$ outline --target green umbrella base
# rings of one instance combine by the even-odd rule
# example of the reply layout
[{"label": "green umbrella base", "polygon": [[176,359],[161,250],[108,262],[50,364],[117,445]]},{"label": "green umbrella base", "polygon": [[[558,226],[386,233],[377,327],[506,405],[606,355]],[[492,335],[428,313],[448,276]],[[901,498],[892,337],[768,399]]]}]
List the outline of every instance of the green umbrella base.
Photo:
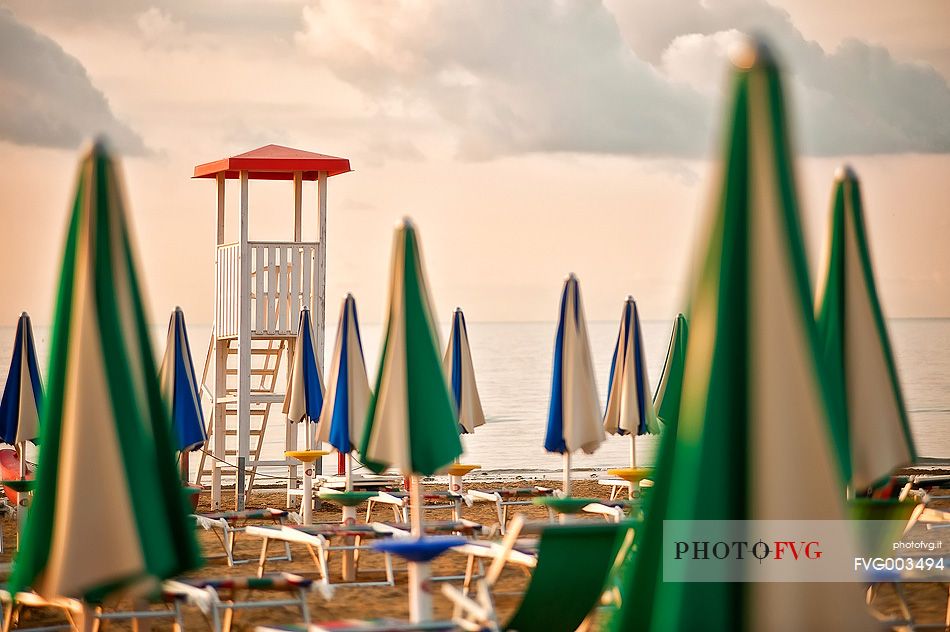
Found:
[{"label": "green umbrella base", "polygon": [[377,495],[377,492],[352,491],[348,492],[326,491],[321,491],[318,495],[321,500],[331,502],[346,507],[353,507]]},{"label": "green umbrella base", "polygon": [[576,514],[581,512],[588,504],[601,502],[601,500],[596,498],[558,497],[549,496],[532,499],[535,505],[545,506],[560,514]]},{"label": "green umbrella base", "polygon": [[19,493],[28,492],[33,492],[36,488],[36,481],[31,479],[20,480],[19,478],[14,480],[4,480],[0,481],[0,485],[8,487]]}]

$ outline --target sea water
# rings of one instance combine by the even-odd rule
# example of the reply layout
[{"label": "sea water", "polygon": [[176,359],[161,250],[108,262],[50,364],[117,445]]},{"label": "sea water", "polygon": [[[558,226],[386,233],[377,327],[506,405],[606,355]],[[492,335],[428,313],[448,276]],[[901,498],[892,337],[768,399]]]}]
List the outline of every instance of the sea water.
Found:
[{"label": "sea water", "polygon": [[[543,443],[551,386],[551,370],[556,322],[533,322],[529,323],[469,323],[469,336],[479,392],[487,421],[474,435],[463,436],[464,462],[478,464],[485,470],[527,475],[556,472],[563,466],[560,455],[545,453]],[[918,451],[923,456],[950,457],[950,319],[895,319],[888,325],[903,393]],[[618,331],[617,322],[590,322],[589,330],[602,407],[606,402],[610,362]],[[629,464],[630,437],[610,437],[593,455],[578,454],[573,457],[573,466],[581,473]],[[651,387],[655,388],[669,341],[671,321],[643,321],[643,334]],[[279,405],[274,406],[265,441],[263,459],[280,458],[284,448],[284,431]],[[363,324],[362,337],[371,384],[375,379],[383,326],[376,324]],[[191,326],[189,334],[197,375],[201,375],[211,330],[209,326]],[[16,328],[0,328],[0,385],[6,381]],[[652,465],[659,438],[645,435],[636,439],[637,464]],[[38,327],[34,331],[42,373],[48,365],[49,328]],[[165,324],[152,327],[156,362],[160,362],[165,342]],[[327,356],[332,348],[336,323],[327,330]],[[449,325],[443,324],[441,333],[444,345]]]}]

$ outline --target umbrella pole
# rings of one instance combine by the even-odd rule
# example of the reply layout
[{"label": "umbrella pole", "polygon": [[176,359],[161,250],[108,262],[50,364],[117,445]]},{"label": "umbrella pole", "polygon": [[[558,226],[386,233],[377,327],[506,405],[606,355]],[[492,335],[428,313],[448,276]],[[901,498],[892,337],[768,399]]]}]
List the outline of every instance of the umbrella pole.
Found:
[{"label": "umbrella pole", "polygon": [[[19,539],[26,517],[30,503],[30,492],[17,492],[17,502],[16,513],[17,527],[18,547],[19,545]],[[20,480],[25,480],[27,475],[26,450],[26,441],[17,442],[17,450],[19,458],[19,476]]]},{"label": "umbrella pole", "polygon": [[[301,502],[302,518],[303,524],[307,526],[312,525],[312,511],[313,507],[312,490],[312,476],[315,466],[315,461],[311,460],[308,462],[303,463],[303,493]],[[313,449],[313,436],[311,430],[309,417],[305,423],[306,439],[305,439],[308,451]]]},{"label": "umbrella pole", "polygon": [[179,467],[182,480],[185,484],[189,482],[190,474],[190,463],[189,452],[181,452],[179,458]]},{"label": "umbrella pole", "polygon": [[[636,433],[630,433],[630,468],[632,469],[636,468]],[[632,499],[636,496],[636,492],[639,488],[639,482],[628,482],[628,499]]]},{"label": "umbrella pole", "polygon": [[[354,581],[356,577],[355,555],[354,550],[344,550],[342,553],[342,575],[344,581]],[[349,452],[345,454],[340,453],[341,460],[344,464],[345,486],[345,491],[349,492],[353,490],[352,475],[352,456]],[[345,525],[354,525],[356,522],[357,511],[355,506],[344,505],[342,508],[342,523]],[[349,545],[353,543],[353,538],[347,537],[345,543]]]},{"label": "umbrella pole", "polygon": [[345,487],[346,491],[353,491],[352,466],[352,454],[348,452],[345,456]]},{"label": "umbrella pole", "polygon": [[[408,562],[408,575],[410,610],[410,622],[418,623],[432,620],[432,596],[429,588],[431,572],[429,564],[420,562]],[[422,519],[422,507],[421,480],[418,475],[412,475],[410,481],[410,510],[412,535],[417,538],[423,538]]]},{"label": "umbrella pole", "polygon": [[564,470],[563,475],[562,490],[564,496],[571,496],[571,455],[569,451],[565,451],[563,456]]}]

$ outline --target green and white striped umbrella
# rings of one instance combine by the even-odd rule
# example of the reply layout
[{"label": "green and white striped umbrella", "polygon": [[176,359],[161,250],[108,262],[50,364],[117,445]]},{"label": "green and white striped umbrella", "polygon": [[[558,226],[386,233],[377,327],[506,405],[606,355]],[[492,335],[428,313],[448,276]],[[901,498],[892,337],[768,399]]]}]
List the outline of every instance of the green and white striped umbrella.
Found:
[{"label": "green and white striped umbrella", "polygon": [[394,241],[388,318],[374,394],[370,404],[360,452],[367,466],[377,473],[394,466],[407,475],[431,475],[456,459],[462,453],[454,403],[442,369],[437,332],[416,230],[411,221],[406,218],[397,229]]},{"label": "green and white striped umbrella", "polygon": [[678,313],[674,322],[670,342],[659,381],[653,399],[653,403],[657,416],[668,428],[676,425],[678,419],[682,390],[683,371],[685,366],[686,348],[688,337],[688,325],[684,314]]},{"label": "green and white striped umbrella", "polygon": [[823,275],[817,296],[817,324],[821,351],[832,387],[838,389],[845,412],[831,418],[840,461],[847,480],[857,490],[864,490],[896,469],[915,460],[915,451],[872,270],[864,222],[859,181],[851,170],[846,167],[837,171],[830,218]]},{"label": "green and white striped umbrella", "polygon": [[158,581],[199,566],[200,556],[175,463],[168,412],[162,400],[155,359],[151,348],[118,167],[102,143],[96,143],[80,162],[76,194],[69,224],[52,333],[48,395],[42,414],[41,450],[37,474],[38,485],[10,582],[13,590],[32,588],[46,597],[81,597],[94,601],[124,589],[154,587]]},{"label": "green and white striped umbrella", "polygon": [[[792,171],[792,156],[785,124],[785,107],[779,71],[766,46],[752,42],[737,52],[732,80],[733,103],[715,207],[707,235],[701,243],[699,264],[690,302],[690,326],[681,405],[672,457],[663,453],[655,487],[669,492],[663,506],[647,504],[644,534],[661,534],[663,520],[845,519],[841,479],[828,424],[830,408],[819,363],[812,307]],[[629,584],[623,630],[868,630],[871,626],[858,585],[841,583],[665,583],[656,558],[652,573],[634,568],[634,578],[649,585]],[[659,556],[637,556],[634,567]],[[638,552],[659,543],[639,541]]]}]

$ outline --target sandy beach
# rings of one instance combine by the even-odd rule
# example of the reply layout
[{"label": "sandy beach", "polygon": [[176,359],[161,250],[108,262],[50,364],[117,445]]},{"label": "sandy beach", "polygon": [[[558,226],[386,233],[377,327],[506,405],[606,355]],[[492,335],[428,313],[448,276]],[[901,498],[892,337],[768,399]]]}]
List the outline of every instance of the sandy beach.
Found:
[{"label": "sandy beach", "polygon": [[[396,561],[396,587],[336,587],[332,600],[327,600],[315,592],[308,597],[312,620],[318,622],[349,618],[393,617],[407,620],[408,610],[405,564]],[[261,543],[258,538],[238,536],[235,548],[235,558],[256,560],[228,568],[215,534],[198,528],[197,535],[207,559],[204,568],[189,575],[194,577],[251,576],[255,571]],[[941,623],[946,613],[947,585],[942,583],[905,584],[905,595],[918,624]],[[495,593],[500,621],[504,621],[516,610],[530,574],[511,565],[505,570]],[[299,613],[293,608],[284,607],[247,611],[236,616],[233,630],[253,630],[255,626],[265,624],[291,624],[300,622]],[[268,562],[268,572],[286,571],[309,577],[317,577],[316,569],[304,547],[293,546],[293,562],[278,561]],[[434,563],[434,576],[464,573],[465,558],[449,552]],[[252,495],[247,508],[284,507],[284,491],[261,490]],[[463,517],[489,526],[497,522],[493,504],[477,503],[463,510]],[[573,483],[573,495],[606,498],[610,489],[592,480],[578,480]],[[875,605],[888,615],[899,616],[898,604],[892,586],[881,586]],[[208,629],[205,618],[197,608],[185,607],[185,621],[187,630]],[[33,624],[63,621],[56,611],[34,610],[27,615]],[[326,504],[314,514],[314,522],[328,522],[338,520],[341,514],[338,508]],[[435,598],[435,617],[442,618],[451,617],[451,604],[438,593]],[[371,569],[381,568],[381,556],[370,551],[361,562],[361,568],[370,569],[365,576],[372,579]],[[5,542],[12,545],[16,537],[14,520],[9,516],[2,521]],[[532,520],[546,520],[546,511],[537,507],[517,508]],[[391,521],[391,511],[387,506],[374,511],[374,520]],[[450,519],[450,510],[427,511],[427,519]],[[210,511],[210,498],[208,492],[201,494],[199,512]],[[520,480],[517,485],[557,485],[551,480]],[[340,579],[339,558],[331,559],[331,572],[336,582]],[[950,500],[930,502],[929,507],[950,509]],[[128,622],[109,623],[110,629],[132,629]],[[498,488],[497,484],[477,483],[469,486],[474,489]],[[158,620],[154,629],[171,629],[168,620]],[[11,561],[11,545],[0,557],[3,562]],[[444,485],[426,485],[426,490],[445,489]],[[598,520],[602,518],[590,515],[579,519]],[[364,504],[358,513],[361,518],[366,514]],[[278,546],[271,546],[271,555],[277,554]]]}]

